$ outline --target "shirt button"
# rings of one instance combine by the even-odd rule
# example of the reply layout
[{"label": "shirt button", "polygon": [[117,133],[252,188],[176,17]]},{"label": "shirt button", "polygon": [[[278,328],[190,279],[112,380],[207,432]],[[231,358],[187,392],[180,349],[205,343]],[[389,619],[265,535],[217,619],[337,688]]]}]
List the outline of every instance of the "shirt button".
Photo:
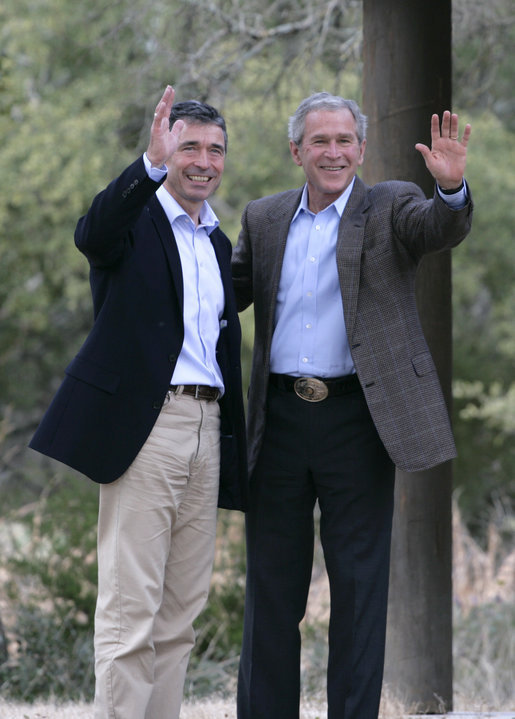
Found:
[{"label": "shirt button", "polygon": [[318,231],[321,229],[320,225],[316,225],[315,229]]},{"label": "shirt button", "polygon": [[313,296],[313,292],[312,291],[308,291],[307,293],[307,297],[311,297]]},{"label": "shirt button", "polygon": [[303,363],[308,363],[309,361],[310,360],[306,357],[303,357],[302,360]]},{"label": "shirt button", "polygon": [[312,263],[316,262],[316,258],[312,256],[309,261]]},{"label": "shirt button", "polygon": [[312,324],[310,323],[308,323],[305,325],[306,329],[310,329],[312,328]]}]

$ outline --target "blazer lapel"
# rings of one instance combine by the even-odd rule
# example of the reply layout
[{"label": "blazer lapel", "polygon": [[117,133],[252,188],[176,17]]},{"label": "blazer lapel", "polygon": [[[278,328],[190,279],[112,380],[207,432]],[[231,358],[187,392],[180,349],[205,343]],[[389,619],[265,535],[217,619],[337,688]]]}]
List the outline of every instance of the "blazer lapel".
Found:
[{"label": "blazer lapel", "polygon": [[368,194],[366,185],[356,176],[355,184],[341,219],[339,227],[336,254],[336,258],[341,290],[347,334],[350,340],[355,322],[360,276],[361,256],[363,247],[366,216],[369,206]]},{"label": "blazer lapel", "polygon": [[157,197],[153,196],[147,206],[152,220],[155,226],[164,250],[167,261],[173,280],[173,285],[176,291],[181,308],[183,307],[184,299],[184,294],[182,268],[179,253],[176,242],[167,217]]},{"label": "blazer lapel", "polygon": [[267,239],[263,246],[266,251],[262,259],[264,268],[263,279],[267,289],[267,304],[268,308],[266,334],[265,340],[268,351],[266,356],[269,357],[275,318],[275,308],[286,244],[291,222],[301,198],[303,188],[284,195],[283,201],[270,208],[267,214],[263,232]]},{"label": "blazer lapel", "polygon": [[[213,246],[220,271],[225,298],[225,303],[224,316],[226,316],[229,308],[232,314],[237,314],[234,293],[232,287],[232,279],[230,267],[230,259],[222,244],[221,240],[226,237],[222,231],[217,226],[210,235],[210,239]],[[228,237],[226,242],[229,242]]]}]

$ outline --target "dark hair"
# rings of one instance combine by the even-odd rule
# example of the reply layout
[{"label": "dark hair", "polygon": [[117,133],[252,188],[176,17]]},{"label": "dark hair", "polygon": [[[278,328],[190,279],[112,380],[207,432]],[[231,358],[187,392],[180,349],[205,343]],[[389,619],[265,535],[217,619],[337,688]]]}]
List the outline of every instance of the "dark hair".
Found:
[{"label": "dark hair", "polygon": [[178,119],[188,120],[192,123],[207,124],[214,124],[222,129],[224,138],[225,152],[227,152],[228,143],[228,139],[225,120],[221,114],[212,106],[206,103],[194,100],[190,100],[177,103],[173,105],[170,113],[169,124],[170,129]]}]

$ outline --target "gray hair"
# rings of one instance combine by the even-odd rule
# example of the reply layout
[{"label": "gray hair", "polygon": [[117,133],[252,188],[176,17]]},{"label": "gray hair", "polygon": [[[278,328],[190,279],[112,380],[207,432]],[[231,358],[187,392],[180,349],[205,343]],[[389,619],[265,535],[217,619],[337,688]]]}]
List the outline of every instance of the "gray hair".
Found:
[{"label": "gray hair", "polygon": [[311,112],[322,110],[335,111],[343,109],[349,110],[355,119],[357,137],[360,145],[366,137],[367,121],[367,117],[361,113],[360,107],[354,100],[346,99],[342,97],[333,95],[327,92],[320,92],[312,95],[301,102],[293,116],[289,117],[288,128],[288,138],[297,145],[301,144],[304,137],[306,116]]}]

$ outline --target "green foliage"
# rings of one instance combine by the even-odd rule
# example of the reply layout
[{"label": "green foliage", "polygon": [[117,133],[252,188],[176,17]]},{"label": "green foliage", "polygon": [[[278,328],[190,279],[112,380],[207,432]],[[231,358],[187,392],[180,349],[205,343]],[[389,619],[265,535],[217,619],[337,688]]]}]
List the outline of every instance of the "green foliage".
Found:
[{"label": "green foliage", "polygon": [[9,631],[16,644],[16,652],[11,648],[9,660],[0,666],[0,688],[4,696],[31,701],[38,697],[83,698],[92,696],[93,676],[93,622],[96,599],[96,532],[97,488],[91,483],[63,476],[48,480],[47,488],[38,501],[28,506],[21,516],[14,512],[9,522],[4,525],[10,532],[9,550],[3,563],[5,571],[10,578],[7,586],[11,603],[16,606],[16,623]]},{"label": "green foliage", "polygon": [[515,46],[515,25],[511,0],[490,0],[487,4],[481,0],[454,0],[452,4],[453,15],[454,71],[453,84],[455,101],[460,107],[480,111],[488,110],[497,116],[510,130],[515,131],[513,87],[513,74]]},{"label": "green foliage", "polygon": [[472,119],[472,133],[467,173],[475,201],[473,226],[469,237],[453,253],[454,371],[454,423],[459,455],[455,465],[455,485],[460,491],[460,505],[468,524],[476,532],[482,532],[492,499],[501,496],[515,497],[515,451],[513,409],[515,344],[515,326],[513,322],[513,308],[515,304],[515,253],[513,242],[515,231],[515,205],[510,199],[515,193],[515,180],[512,170],[515,160],[515,146],[513,133],[491,114],[480,114]]},{"label": "green foliage", "polygon": [[23,517],[22,524],[27,530],[15,544],[14,551],[10,557],[9,566],[18,575],[37,579],[41,589],[57,605],[74,604],[76,612],[82,613],[82,622],[92,628],[96,597],[97,568],[96,563],[96,524],[98,500],[98,488],[92,482],[69,477],[51,479],[37,502],[32,505]]},{"label": "green foliage", "polygon": [[91,199],[113,172],[120,155],[119,137],[112,129],[120,124],[120,109],[115,102],[105,103],[105,97],[113,94],[113,79],[98,73],[98,57],[91,52],[96,23],[77,25],[77,4],[73,13],[61,3],[30,3],[30,12],[20,3],[7,3],[1,12],[0,33],[3,94],[0,109],[0,134],[3,138],[0,160],[0,397],[23,408],[48,398],[50,382],[71,347],[77,347],[91,319],[86,263],[73,246],[73,232],[76,221],[86,209]]},{"label": "green foliage", "polygon": [[0,666],[0,689],[4,698],[27,701],[33,701],[40,698],[53,698],[69,700],[91,699],[94,682],[94,668],[92,638],[91,631],[86,630],[71,613],[58,609],[50,613],[43,610],[39,604],[32,604],[19,606],[16,629],[17,655]]}]

